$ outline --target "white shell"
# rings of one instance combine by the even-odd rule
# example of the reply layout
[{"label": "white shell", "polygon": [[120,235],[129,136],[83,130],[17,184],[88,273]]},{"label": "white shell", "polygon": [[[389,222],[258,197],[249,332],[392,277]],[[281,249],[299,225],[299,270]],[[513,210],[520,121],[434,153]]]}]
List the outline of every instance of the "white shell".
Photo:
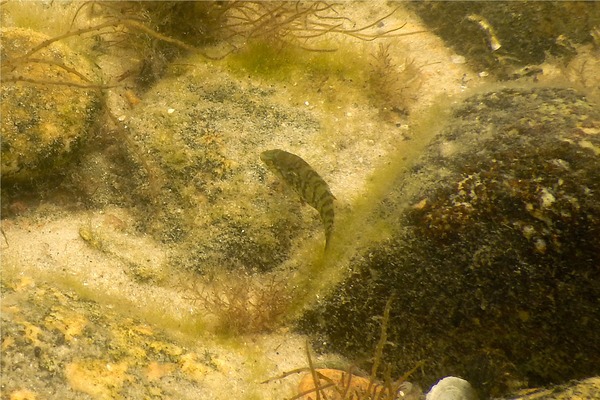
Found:
[{"label": "white shell", "polygon": [[426,396],[426,400],[477,400],[478,398],[477,394],[470,384],[466,380],[456,377],[446,377],[441,380],[435,385],[434,385]]}]

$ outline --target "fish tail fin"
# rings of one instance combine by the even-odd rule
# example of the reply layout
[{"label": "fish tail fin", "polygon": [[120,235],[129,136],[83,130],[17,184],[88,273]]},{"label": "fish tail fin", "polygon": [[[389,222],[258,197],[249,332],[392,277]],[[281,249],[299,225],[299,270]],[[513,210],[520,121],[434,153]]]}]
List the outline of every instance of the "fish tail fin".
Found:
[{"label": "fish tail fin", "polygon": [[332,234],[332,229],[330,228],[325,230],[325,250],[326,252],[329,248],[329,246],[331,239],[330,241]]}]

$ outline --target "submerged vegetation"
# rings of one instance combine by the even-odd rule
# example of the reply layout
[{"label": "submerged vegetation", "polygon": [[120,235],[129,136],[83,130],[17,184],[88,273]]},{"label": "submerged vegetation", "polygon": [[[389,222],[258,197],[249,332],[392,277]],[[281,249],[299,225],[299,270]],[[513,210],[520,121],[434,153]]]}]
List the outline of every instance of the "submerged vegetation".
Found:
[{"label": "submerged vegetation", "polygon": [[229,23],[221,27],[225,33],[225,39],[232,47],[237,48],[236,42],[244,43],[250,40],[258,38],[275,43],[297,45],[304,49],[314,51],[335,51],[336,47],[322,47],[311,44],[317,39],[322,39],[331,34],[342,34],[366,41],[371,41],[377,39],[401,36],[412,33],[398,33],[403,26],[396,26],[382,30],[378,27],[387,19],[396,12],[397,8],[391,12],[366,25],[358,27],[351,19],[338,13],[333,4],[319,1],[315,2],[230,2]]},{"label": "submerged vegetation", "polygon": [[[190,2],[110,2],[96,1],[58,5],[53,11],[58,16],[46,15],[47,11],[41,3],[25,3],[17,1],[6,1],[1,4],[0,15],[3,25],[2,39],[9,38],[13,26],[45,27],[39,21],[40,15],[57,22],[63,31],[57,32],[55,26],[45,28],[49,36],[18,47],[18,51],[5,52],[9,43],[4,39],[1,63],[3,91],[20,84],[46,91],[55,86],[96,92],[99,100],[98,108],[108,111],[99,117],[106,123],[88,127],[81,140],[103,136],[89,132],[104,129],[114,136],[114,142],[129,147],[125,151],[133,154],[124,169],[140,168],[148,183],[149,193],[144,197],[157,198],[158,179],[142,149],[137,149],[127,130],[115,114],[114,98],[117,93],[131,108],[140,102],[138,96],[159,78],[174,59],[185,54],[200,54],[206,60],[221,59],[237,53],[228,66],[275,78],[281,71],[307,68],[324,83],[331,73],[356,69],[352,54],[344,54],[341,62],[335,57],[312,57],[338,50],[345,42],[330,40],[336,35],[367,41],[408,35],[419,32],[402,32],[403,25],[386,24],[397,8],[363,25],[357,23],[337,10],[339,6],[324,2],[240,2],[236,1]],[[376,66],[370,90],[380,102],[382,108],[395,110],[393,103],[400,103],[399,108],[403,109],[402,90],[393,76],[398,70],[384,58],[383,64]],[[61,57],[49,54],[58,44],[66,44],[84,53],[100,67],[93,74]],[[108,54],[116,54],[129,60],[121,69],[104,68],[103,57]],[[77,160],[82,150],[65,146],[71,150],[69,161]],[[369,79],[354,70],[346,80]],[[57,73],[34,74],[30,72],[42,68]],[[57,176],[62,180],[68,168],[66,162]],[[4,137],[3,158],[11,144]],[[411,75],[415,70],[408,64],[404,71]],[[409,75],[409,85],[418,80]],[[13,113],[9,110],[3,110],[6,117]]]},{"label": "submerged vegetation", "polygon": [[415,367],[395,380],[391,379],[389,367],[383,372],[384,382],[379,380],[380,370],[385,346],[388,344],[387,337],[387,330],[390,318],[391,305],[395,297],[391,296],[387,302],[381,320],[381,330],[379,340],[374,350],[371,371],[368,375],[351,364],[346,370],[318,367],[312,359],[310,345],[306,343],[306,353],[308,366],[292,370],[263,382],[266,383],[282,379],[294,374],[305,373],[298,386],[298,394],[288,400],[302,399],[307,400],[321,399],[344,400],[416,400],[421,398],[422,393],[420,387],[407,381],[411,374],[423,366],[424,362],[419,362]]},{"label": "submerged vegetation", "polygon": [[[16,57],[2,58],[3,82],[30,81],[12,72],[32,61],[55,64],[84,79],[86,88],[110,88],[132,74],[142,81],[150,82],[153,74],[163,70],[167,63],[184,51],[201,54],[208,59],[220,59],[243,48],[249,44],[263,42],[281,49],[287,46],[294,46],[311,51],[336,51],[335,47],[328,46],[327,38],[335,34],[348,36],[365,41],[409,35],[419,32],[400,32],[403,25],[383,29],[379,28],[397,9],[364,26],[356,27],[355,22],[337,12],[333,4],[324,2],[253,2],[227,1],[195,2],[113,2],[93,1],[82,3],[71,16],[69,11],[64,17],[72,19],[69,30],[42,42]],[[55,61],[37,59],[36,54],[53,43],[70,39],[76,37],[94,42],[95,51],[103,51],[112,46],[137,50],[139,57],[138,71],[129,71],[125,76],[114,77],[105,83],[91,82],[76,70],[61,65]],[[82,87],[81,82],[34,80],[32,83],[75,85]],[[4,3],[3,19],[10,21],[11,1]],[[28,20],[21,15],[17,20]]]},{"label": "submerged vegetation", "polygon": [[420,67],[416,65],[414,60],[405,59],[403,63],[399,65],[392,58],[389,49],[390,45],[380,43],[377,49],[372,55],[371,65],[368,82],[370,87],[371,98],[375,106],[386,120],[393,120],[399,116],[407,114],[409,106],[414,100],[413,96],[417,91],[421,84]]}]

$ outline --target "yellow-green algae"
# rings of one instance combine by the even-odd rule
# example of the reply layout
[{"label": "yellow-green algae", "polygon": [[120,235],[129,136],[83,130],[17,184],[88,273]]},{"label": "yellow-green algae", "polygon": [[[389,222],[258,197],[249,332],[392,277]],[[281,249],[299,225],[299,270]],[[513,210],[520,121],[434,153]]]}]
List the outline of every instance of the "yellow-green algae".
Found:
[{"label": "yellow-green algae", "polygon": [[247,46],[223,60],[232,72],[238,74],[249,74],[271,81],[277,81],[286,83],[309,78],[315,79],[329,79],[333,78],[351,80],[359,80],[364,79],[364,74],[367,69],[369,60],[359,56],[356,45],[349,43],[332,51],[324,52],[307,50],[300,47],[280,43],[276,44],[263,40],[255,40]]}]

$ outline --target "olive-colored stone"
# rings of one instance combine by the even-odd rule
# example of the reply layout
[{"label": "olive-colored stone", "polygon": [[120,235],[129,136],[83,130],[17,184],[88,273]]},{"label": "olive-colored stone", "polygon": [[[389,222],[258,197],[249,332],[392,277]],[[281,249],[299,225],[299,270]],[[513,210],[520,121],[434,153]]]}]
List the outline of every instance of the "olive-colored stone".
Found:
[{"label": "olive-colored stone", "polygon": [[26,53],[51,38],[28,29],[14,28],[5,28],[1,30],[2,84],[0,91],[1,115],[1,133],[2,183],[23,183],[42,178],[49,179],[60,171],[71,159],[77,146],[85,137],[93,122],[99,108],[100,100],[100,91],[92,88],[95,74],[89,62],[59,42],[54,42],[29,55]]}]

